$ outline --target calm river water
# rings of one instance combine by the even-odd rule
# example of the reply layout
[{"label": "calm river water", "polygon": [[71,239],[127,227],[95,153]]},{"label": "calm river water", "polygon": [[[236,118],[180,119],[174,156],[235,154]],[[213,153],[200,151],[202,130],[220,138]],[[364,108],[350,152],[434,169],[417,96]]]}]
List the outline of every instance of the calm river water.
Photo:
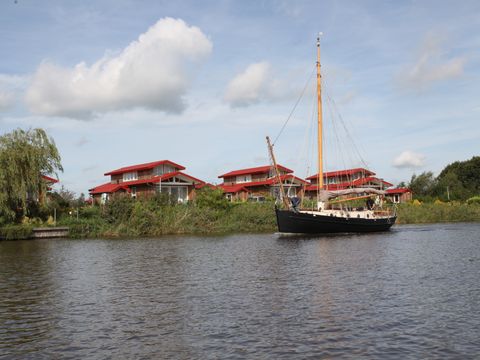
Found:
[{"label": "calm river water", "polygon": [[480,224],[445,224],[418,226],[396,226],[391,232],[371,235],[347,235],[304,238],[280,238],[275,235],[236,235],[217,237],[167,237],[159,239],[115,240],[49,240],[0,242],[0,359],[52,359],[65,358],[158,359],[162,358],[189,359],[279,359],[336,357],[347,358],[479,358],[480,351]]}]

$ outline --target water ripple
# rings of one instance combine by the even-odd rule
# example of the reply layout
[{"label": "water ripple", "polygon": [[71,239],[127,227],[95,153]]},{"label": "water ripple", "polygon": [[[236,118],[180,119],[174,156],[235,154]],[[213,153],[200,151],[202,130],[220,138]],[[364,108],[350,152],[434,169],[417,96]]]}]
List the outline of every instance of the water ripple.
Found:
[{"label": "water ripple", "polygon": [[480,269],[480,224],[450,224],[421,226],[397,226],[391,232],[382,234],[284,238],[272,235],[240,235],[221,237],[180,237],[132,240],[56,240],[0,242],[0,359],[103,358],[177,358],[181,359],[204,358],[240,359],[250,358],[299,359],[336,358],[359,359],[475,358],[480,352],[478,337],[480,330],[480,286],[478,280]]}]

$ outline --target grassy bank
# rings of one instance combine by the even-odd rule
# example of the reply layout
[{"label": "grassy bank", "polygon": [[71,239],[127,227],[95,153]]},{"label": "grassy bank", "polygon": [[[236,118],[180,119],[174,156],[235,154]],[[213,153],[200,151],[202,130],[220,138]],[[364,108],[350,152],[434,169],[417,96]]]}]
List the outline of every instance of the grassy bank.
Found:
[{"label": "grassy bank", "polygon": [[105,209],[97,208],[97,215],[87,217],[71,218],[64,219],[59,223],[63,226],[70,226],[70,237],[141,237],[146,236],[151,237],[176,234],[215,234],[253,232],[264,232],[275,231],[275,219],[272,203],[248,203],[234,204],[226,208],[214,208],[200,207],[193,205],[176,205],[156,207],[149,206],[139,201],[124,213],[117,217],[113,217]]},{"label": "grassy bank", "polygon": [[[62,224],[70,227],[72,237],[138,237],[147,236],[151,237],[175,234],[210,234],[275,232],[276,228],[273,202],[228,204],[220,207],[198,206],[194,204],[184,205],[168,205],[158,206],[142,202],[136,202],[125,208],[125,204],[109,211],[99,208],[89,208],[90,216],[81,213],[79,221],[74,218],[63,220]],[[475,222],[480,221],[480,204],[444,203],[428,203],[418,204],[410,203],[399,205],[397,211],[398,216],[397,224],[411,224],[453,222]]]},{"label": "grassy bank", "polygon": [[439,201],[432,203],[420,203],[416,202],[404,204],[400,204],[398,207],[398,215],[397,224],[403,224],[437,223],[446,222],[476,222],[480,221],[480,204],[471,203],[471,204],[456,202],[444,203]]},{"label": "grassy bank", "polygon": [[30,239],[33,233],[33,228],[31,225],[19,224],[14,224],[10,225],[7,225],[0,228],[0,239],[11,240]]},{"label": "grassy bank", "polygon": [[[57,226],[69,226],[71,238],[126,237],[155,237],[164,235],[183,234],[212,234],[276,232],[276,225],[273,202],[269,201],[262,203],[230,203],[223,199],[223,194],[213,194],[206,196],[193,203],[185,204],[175,204],[164,198],[154,198],[146,200],[133,200],[129,198],[119,198],[102,207],[87,207],[80,209],[78,219],[75,212],[73,216],[64,216],[58,221]],[[416,202],[405,204],[399,204],[397,224],[411,224],[449,222],[473,222],[480,221],[480,203],[474,202],[469,204],[456,202],[446,203],[439,202],[431,203],[422,203]],[[32,226],[26,225],[10,225],[0,229],[0,236],[7,239],[17,239],[28,238],[32,230]]]}]

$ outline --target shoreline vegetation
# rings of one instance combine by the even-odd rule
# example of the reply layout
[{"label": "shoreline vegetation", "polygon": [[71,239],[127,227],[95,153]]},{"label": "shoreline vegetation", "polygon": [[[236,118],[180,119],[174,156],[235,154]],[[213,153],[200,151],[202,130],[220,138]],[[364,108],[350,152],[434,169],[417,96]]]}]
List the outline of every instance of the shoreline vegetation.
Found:
[{"label": "shoreline vegetation", "polygon": [[[197,192],[194,200],[184,204],[179,204],[165,193],[159,193],[152,197],[135,199],[129,196],[115,196],[104,205],[87,205],[84,193],[79,196],[63,187],[58,191],[51,191],[52,181],[57,182],[59,172],[63,171],[60,155],[53,139],[42,129],[17,129],[0,137],[0,239],[31,239],[34,227],[49,227],[54,226],[69,227],[71,238],[95,238],[154,237],[179,234],[190,235],[200,234],[261,233],[277,231],[273,198],[261,203],[241,203],[229,202],[220,188],[204,187]],[[480,156],[475,156],[468,160],[455,162],[446,166],[437,177],[431,172],[424,172],[418,175],[414,174],[408,184],[400,183],[397,188],[409,187],[415,199],[411,202],[397,205],[397,224],[413,224],[447,222],[480,222]],[[313,205],[313,200],[309,200],[308,209]]]},{"label": "shoreline vegetation", "polygon": [[[167,197],[160,194],[152,198],[135,200],[128,197],[117,197],[104,206],[86,206],[78,209],[78,217],[76,210],[60,212],[56,226],[68,226],[70,230],[70,238],[125,238],[158,237],[166,235],[218,235],[236,233],[263,233],[276,231],[276,224],[273,198],[261,203],[231,203],[226,200],[221,191],[209,189],[201,192],[195,201],[187,204],[175,204]],[[416,224],[458,222],[480,222],[480,198],[474,198],[468,202],[443,202],[439,200],[432,202],[423,202],[417,201],[397,205],[398,218],[396,224]],[[40,219],[30,219],[25,224],[9,225],[0,228],[0,238],[9,239],[26,239],[30,237],[34,226],[53,226],[51,218],[43,224]]]}]

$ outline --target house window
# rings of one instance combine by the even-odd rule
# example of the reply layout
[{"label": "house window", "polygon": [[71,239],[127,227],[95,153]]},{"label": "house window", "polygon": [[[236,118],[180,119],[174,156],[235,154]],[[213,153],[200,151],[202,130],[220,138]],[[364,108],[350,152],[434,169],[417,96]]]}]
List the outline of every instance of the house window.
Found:
[{"label": "house window", "polygon": [[137,196],[136,187],[131,187],[131,196],[132,198],[136,198]]},{"label": "house window", "polygon": [[252,180],[252,178],[250,174],[246,175],[244,175],[238,176],[236,178],[236,183],[242,183],[251,182]]},{"label": "house window", "polygon": [[160,191],[161,193],[168,194],[172,199],[177,201],[179,203],[183,203],[188,201],[188,187],[186,186],[163,186],[162,184]]},{"label": "house window", "polygon": [[393,197],[393,202],[395,203],[399,203],[400,201],[399,195],[397,194],[396,193]]},{"label": "house window", "polygon": [[159,176],[165,174],[171,173],[175,171],[176,169],[173,167],[169,165],[164,164],[156,167],[155,167],[153,172],[154,176]]},{"label": "house window", "polygon": [[101,204],[105,204],[108,200],[108,193],[102,193],[101,196],[100,202]]},{"label": "house window", "polygon": [[123,174],[123,180],[124,182],[137,180],[138,178],[138,173],[136,172],[128,172]]}]

